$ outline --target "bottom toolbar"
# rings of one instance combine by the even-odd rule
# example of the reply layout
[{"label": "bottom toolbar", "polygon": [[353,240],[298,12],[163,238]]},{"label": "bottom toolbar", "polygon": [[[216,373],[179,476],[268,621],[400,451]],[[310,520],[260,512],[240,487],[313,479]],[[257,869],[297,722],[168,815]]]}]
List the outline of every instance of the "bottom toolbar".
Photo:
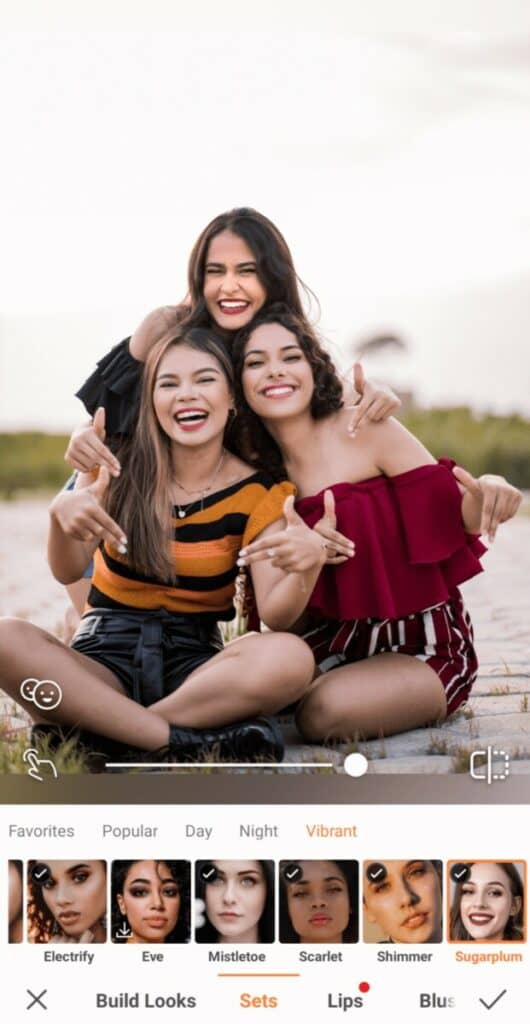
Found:
[{"label": "bottom toolbar", "polygon": [[446,1010],[454,1021],[504,1020],[522,1009],[527,976],[527,860],[529,840],[521,837],[514,807],[229,807],[112,807],[2,807],[1,811],[0,930],[4,1006],[16,1021],[50,1012],[58,1024],[79,1016],[111,1021],[173,1019],[178,1015],[219,1022],[253,1018],[291,1022],[300,1013],[310,1022],[362,1013],[365,1020],[379,1021],[390,1012],[412,1023]]}]

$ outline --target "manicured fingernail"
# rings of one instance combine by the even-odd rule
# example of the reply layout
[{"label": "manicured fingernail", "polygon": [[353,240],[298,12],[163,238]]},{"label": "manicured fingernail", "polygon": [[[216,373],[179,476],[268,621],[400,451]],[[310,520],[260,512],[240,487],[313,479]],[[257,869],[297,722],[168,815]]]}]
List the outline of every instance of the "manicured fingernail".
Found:
[{"label": "manicured fingernail", "polygon": [[239,558],[236,563],[238,567],[245,567],[247,563],[246,564],[246,559],[242,558]]},{"label": "manicured fingernail", "polygon": [[123,555],[127,553],[127,546],[122,544],[121,543],[118,547],[118,553],[122,554]]},{"label": "manicured fingernail", "polygon": [[239,557],[243,557],[247,554],[247,550],[248,549],[244,548],[239,551]]}]

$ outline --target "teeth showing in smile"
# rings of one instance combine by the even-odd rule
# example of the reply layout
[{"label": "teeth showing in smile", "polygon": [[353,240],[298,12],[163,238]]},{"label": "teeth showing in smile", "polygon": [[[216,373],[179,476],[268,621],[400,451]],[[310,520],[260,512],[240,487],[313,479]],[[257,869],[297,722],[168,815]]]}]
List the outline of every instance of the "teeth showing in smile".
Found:
[{"label": "teeth showing in smile", "polygon": [[232,310],[241,309],[245,309],[249,303],[241,300],[222,300],[219,304],[222,309]]},{"label": "teeth showing in smile", "polygon": [[270,395],[279,397],[292,394],[294,390],[293,386],[284,385],[276,386],[265,389],[264,394],[269,397]]},{"label": "teeth showing in smile", "polygon": [[206,413],[197,411],[190,412],[184,412],[177,414],[175,418],[178,423],[198,422],[206,419],[207,415]]}]

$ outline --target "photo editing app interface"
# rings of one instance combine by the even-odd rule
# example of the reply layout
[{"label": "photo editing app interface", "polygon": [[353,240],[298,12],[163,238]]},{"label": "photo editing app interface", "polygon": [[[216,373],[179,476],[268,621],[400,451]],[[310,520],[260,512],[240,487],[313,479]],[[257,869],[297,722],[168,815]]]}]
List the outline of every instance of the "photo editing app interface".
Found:
[{"label": "photo editing app interface", "polygon": [[400,37],[381,29],[356,36],[352,0],[121,4],[128,16],[111,19],[119,0],[88,5],[49,0],[62,14],[31,33],[23,4],[24,12],[0,65],[0,88],[8,97],[6,248],[1,280],[11,305],[0,304],[0,938],[3,1022],[92,1020],[305,1021],[451,1018],[457,1024],[528,1019],[528,889],[530,778],[530,326],[528,296],[530,189],[528,30],[506,16],[514,0],[477,6],[499,10],[502,23],[460,35],[400,25]]},{"label": "photo editing app interface", "polygon": [[460,1024],[522,1012],[527,978],[527,885],[530,742],[528,591],[528,421],[517,414],[479,419],[470,410],[422,408],[402,388],[380,385],[358,365],[352,380],[342,381],[322,340],[283,303],[270,304],[256,269],[256,251],[295,275],[273,225],[257,211],[242,209],[212,221],[191,254],[190,275],[222,334],[181,307],[154,311],[131,338],[70,369],[89,419],[69,437],[55,432],[2,434],[0,554],[4,571],[0,594],[0,940],[4,1002],[15,1021],[49,1012],[61,1024],[82,1011],[97,1019],[268,1019],[350,1019],[353,1014],[376,1022],[390,1012],[416,1022],[445,1012]]},{"label": "photo editing app interface", "polygon": [[[457,1022],[504,1018],[525,1008],[530,741],[529,554],[530,422],[512,406],[492,416],[408,389],[384,362],[382,385],[367,356],[407,351],[398,337],[375,337],[349,353],[364,359],[346,379],[338,373],[328,345],[301,312],[291,254],[278,228],[260,212],[242,207],[204,226],[191,251],[187,302],[150,312],[131,337],[109,348],[67,349],[73,405],[46,403],[39,431],[0,433],[0,939],[4,1003],[15,1021],[49,1012],[59,1024],[85,1009],[94,1019],[264,1019],[380,1019],[391,1011],[416,1022],[445,1012]],[[34,416],[37,398],[28,399],[20,355],[12,364],[17,416]],[[32,372],[49,381],[47,365],[32,348]],[[88,418],[71,433],[79,399]],[[35,336],[19,323],[20,352]],[[57,349],[53,388],[61,380]]]},{"label": "photo editing app interface", "polygon": [[2,811],[1,926],[3,997],[6,1019],[23,1021],[30,1010],[38,1020],[44,1011],[61,1024],[76,1014],[102,1020],[245,1019],[291,1021],[297,1013],[312,1021],[362,1019],[379,1021],[390,1013],[417,1022],[441,1015],[457,1022],[506,1019],[524,1008],[528,982],[527,951],[527,887],[528,833],[516,822],[522,809],[499,806],[300,805],[204,806],[19,806]]}]

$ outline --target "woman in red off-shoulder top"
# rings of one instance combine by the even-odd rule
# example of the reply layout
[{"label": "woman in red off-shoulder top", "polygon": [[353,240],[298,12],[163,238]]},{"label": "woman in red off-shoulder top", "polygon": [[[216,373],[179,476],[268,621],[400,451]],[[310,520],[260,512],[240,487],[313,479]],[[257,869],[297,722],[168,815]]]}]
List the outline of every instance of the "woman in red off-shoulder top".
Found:
[{"label": "woman in red off-shoulder top", "polygon": [[327,562],[308,600],[304,618],[297,626],[315,654],[319,675],[298,709],[297,724],[305,737],[314,740],[385,735],[429,724],[453,712],[468,696],[477,673],[472,626],[457,586],[481,571],[479,559],[486,549],[478,538],[481,533],[493,540],[497,526],[515,514],[522,496],[501,477],[485,476],[477,480],[446,458],[437,462],[421,443],[395,420],[365,425],[353,443],[336,425],[350,416],[332,382],[333,367],[321,350],[317,353],[301,322],[281,306],[267,310],[239,335],[234,352],[242,408],[249,437],[264,466],[297,484],[299,520],[275,535],[249,545],[241,553],[241,565],[265,558],[284,569],[295,568],[298,536],[309,526],[321,533],[328,552]]}]

